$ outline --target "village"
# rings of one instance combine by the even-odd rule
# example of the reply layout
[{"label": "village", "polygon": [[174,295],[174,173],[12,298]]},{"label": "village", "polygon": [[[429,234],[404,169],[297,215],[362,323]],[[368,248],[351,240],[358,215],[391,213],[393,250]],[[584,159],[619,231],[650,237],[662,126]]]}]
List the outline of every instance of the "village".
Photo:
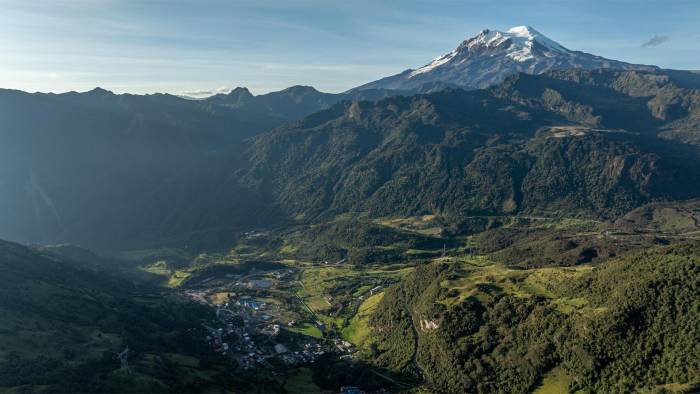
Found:
[{"label": "village", "polygon": [[252,272],[247,275],[234,275],[228,274],[221,277],[206,278],[200,282],[202,288],[186,290],[186,293],[191,299],[214,308],[216,317],[213,321],[202,323],[202,338],[216,352],[228,357],[244,370],[263,368],[273,369],[279,365],[296,366],[314,363],[325,354],[332,354],[343,360],[352,360],[357,350],[352,344],[327,331],[325,323],[317,319],[315,313],[299,298],[288,294],[295,273],[295,269],[278,269],[280,270]]}]

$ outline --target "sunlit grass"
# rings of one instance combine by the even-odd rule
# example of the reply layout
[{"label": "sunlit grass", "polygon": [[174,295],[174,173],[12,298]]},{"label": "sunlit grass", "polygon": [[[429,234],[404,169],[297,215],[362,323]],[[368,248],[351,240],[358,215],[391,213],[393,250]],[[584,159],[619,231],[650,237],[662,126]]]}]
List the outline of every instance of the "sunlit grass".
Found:
[{"label": "sunlit grass", "polygon": [[474,258],[451,258],[441,259],[454,264],[462,265],[457,268],[458,278],[442,281],[441,286],[449,290],[446,297],[438,302],[448,306],[453,306],[471,297],[484,301],[493,296],[501,294],[506,294],[522,298],[537,296],[550,300],[552,306],[561,312],[568,314],[573,313],[587,314],[603,312],[605,308],[591,308],[586,298],[570,298],[559,296],[555,291],[560,283],[574,280],[591,271],[594,267],[586,265],[574,267],[549,267],[524,270],[520,269],[513,269],[497,263],[492,262],[482,257]]},{"label": "sunlit grass", "polygon": [[383,292],[374,295],[366,299],[360,306],[355,316],[349,321],[349,325],[342,332],[342,337],[359,347],[363,345],[370,333],[369,320],[370,317],[385,294]]},{"label": "sunlit grass", "polygon": [[442,233],[443,227],[436,219],[436,215],[424,215],[422,216],[391,218],[383,218],[373,221],[377,224],[395,229],[411,232],[427,236],[439,237]]},{"label": "sunlit grass", "polygon": [[318,327],[313,324],[309,323],[303,323],[296,326],[289,327],[285,327],[286,330],[297,333],[318,338],[322,338],[322,332]]},{"label": "sunlit grass", "polygon": [[556,367],[550,371],[545,375],[541,384],[532,394],[561,394],[569,392],[569,384],[573,381],[573,377],[562,368]]}]

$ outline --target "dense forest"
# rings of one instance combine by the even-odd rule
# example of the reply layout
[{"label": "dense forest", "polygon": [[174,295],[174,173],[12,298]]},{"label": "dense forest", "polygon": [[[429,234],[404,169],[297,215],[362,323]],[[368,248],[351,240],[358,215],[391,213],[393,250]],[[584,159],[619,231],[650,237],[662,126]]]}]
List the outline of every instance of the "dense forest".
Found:
[{"label": "dense forest", "polygon": [[[371,319],[373,339],[366,352],[376,363],[413,379],[425,379],[433,389],[443,392],[501,392],[518,393],[532,391],[549,371],[559,367],[572,378],[568,390],[588,392],[629,392],[641,390],[662,390],[666,385],[698,388],[700,372],[700,328],[697,323],[700,307],[700,245],[690,244],[631,252],[605,262],[578,276],[549,276],[541,295],[521,294],[497,282],[477,284],[473,293],[455,304],[445,303],[454,293],[443,285],[455,278],[468,278],[476,272],[463,274],[455,264],[434,263],[421,266],[407,280],[389,289]],[[562,308],[562,301],[574,302],[576,308]],[[510,278],[513,283],[522,285],[518,278]]]},{"label": "dense forest", "polygon": [[[228,361],[210,350],[191,330],[198,329],[200,319],[212,318],[211,309],[187,301],[162,288],[155,288],[142,281],[130,281],[106,267],[89,266],[36,249],[0,241],[0,314],[0,388],[15,388],[22,392],[189,392],[231,385],[244,388],[252,383],[228,371]],[[129,371],[122,370],[116,355],[128,346],[130,350]],[[193,369],[183,369],[181,358],[194,360]],[[265,383],[261,381],[250,387],[263,388]]]},{"label": "dense forest", "polygon": [[499,85],[479,91],[446,90],[432,94],[389,98],[376,102],[345,102],[254,138],[246,153],[248,162],[239,182],[277,204],[287,215],[311,221],[349,212],[366,212],[374,216],[436,214],[457,225],[468,222],[472,216],[522,213],[587,216],[610,220],[650,201],[698,197],[695,185],[700,181],[698,149],[692,144],[696,135],[690,131],[700,115],[698,90],[680,88],[664,73],[570,70],[538,75],[516,74]]}]

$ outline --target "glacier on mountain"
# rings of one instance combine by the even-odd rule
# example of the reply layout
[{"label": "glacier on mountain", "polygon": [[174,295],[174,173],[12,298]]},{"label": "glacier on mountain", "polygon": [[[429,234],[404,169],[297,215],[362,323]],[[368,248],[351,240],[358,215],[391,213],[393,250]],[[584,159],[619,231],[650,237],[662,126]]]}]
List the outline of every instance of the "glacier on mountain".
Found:
[{"label": "glacier on mountain", "polygon": [[609,59],[578,51],[572,51],[529,26],[517,26],[504,31],[486,29],[482,30],[476,35],[464,41],[452,51],[434,59],[429,63],[416,69],[410,69],[398,74],[363,85],[352,90],[381,89],[431,91],[441,89],[448,86],[470,89],[482,88],[501,82],[509,76],[517,73],[540,74],[548,71],[575,68],[593,69],[600,68],[609,68],[625,70],[655,70],[654,66],[637,65]]}]

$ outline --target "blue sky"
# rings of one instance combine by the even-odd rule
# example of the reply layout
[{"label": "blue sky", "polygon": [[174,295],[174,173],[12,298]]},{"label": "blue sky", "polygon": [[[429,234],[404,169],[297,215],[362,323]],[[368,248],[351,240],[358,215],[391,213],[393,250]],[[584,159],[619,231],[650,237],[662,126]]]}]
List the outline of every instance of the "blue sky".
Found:
[{"label": "blue sky", "polygon": [[[323,91],[340,92],[369,81],[422,65],[448,51],[483,28],[504,30],[517,25],[529,25],[570,49],[580,50],[619,60],[683,69],[700,69],[700,1],[371,1],[357,0],[335,1],[282,1],[134,0],[0,0],[0,87],[36,91],[83,91],[98,86],[118,92],[147,93],[153,92],[186,93],[226,91],[235,86],[247,86],[255,93],[262,93],[298,84],[311,85]],[[652,45],[641,45],[655,37]]]}]

